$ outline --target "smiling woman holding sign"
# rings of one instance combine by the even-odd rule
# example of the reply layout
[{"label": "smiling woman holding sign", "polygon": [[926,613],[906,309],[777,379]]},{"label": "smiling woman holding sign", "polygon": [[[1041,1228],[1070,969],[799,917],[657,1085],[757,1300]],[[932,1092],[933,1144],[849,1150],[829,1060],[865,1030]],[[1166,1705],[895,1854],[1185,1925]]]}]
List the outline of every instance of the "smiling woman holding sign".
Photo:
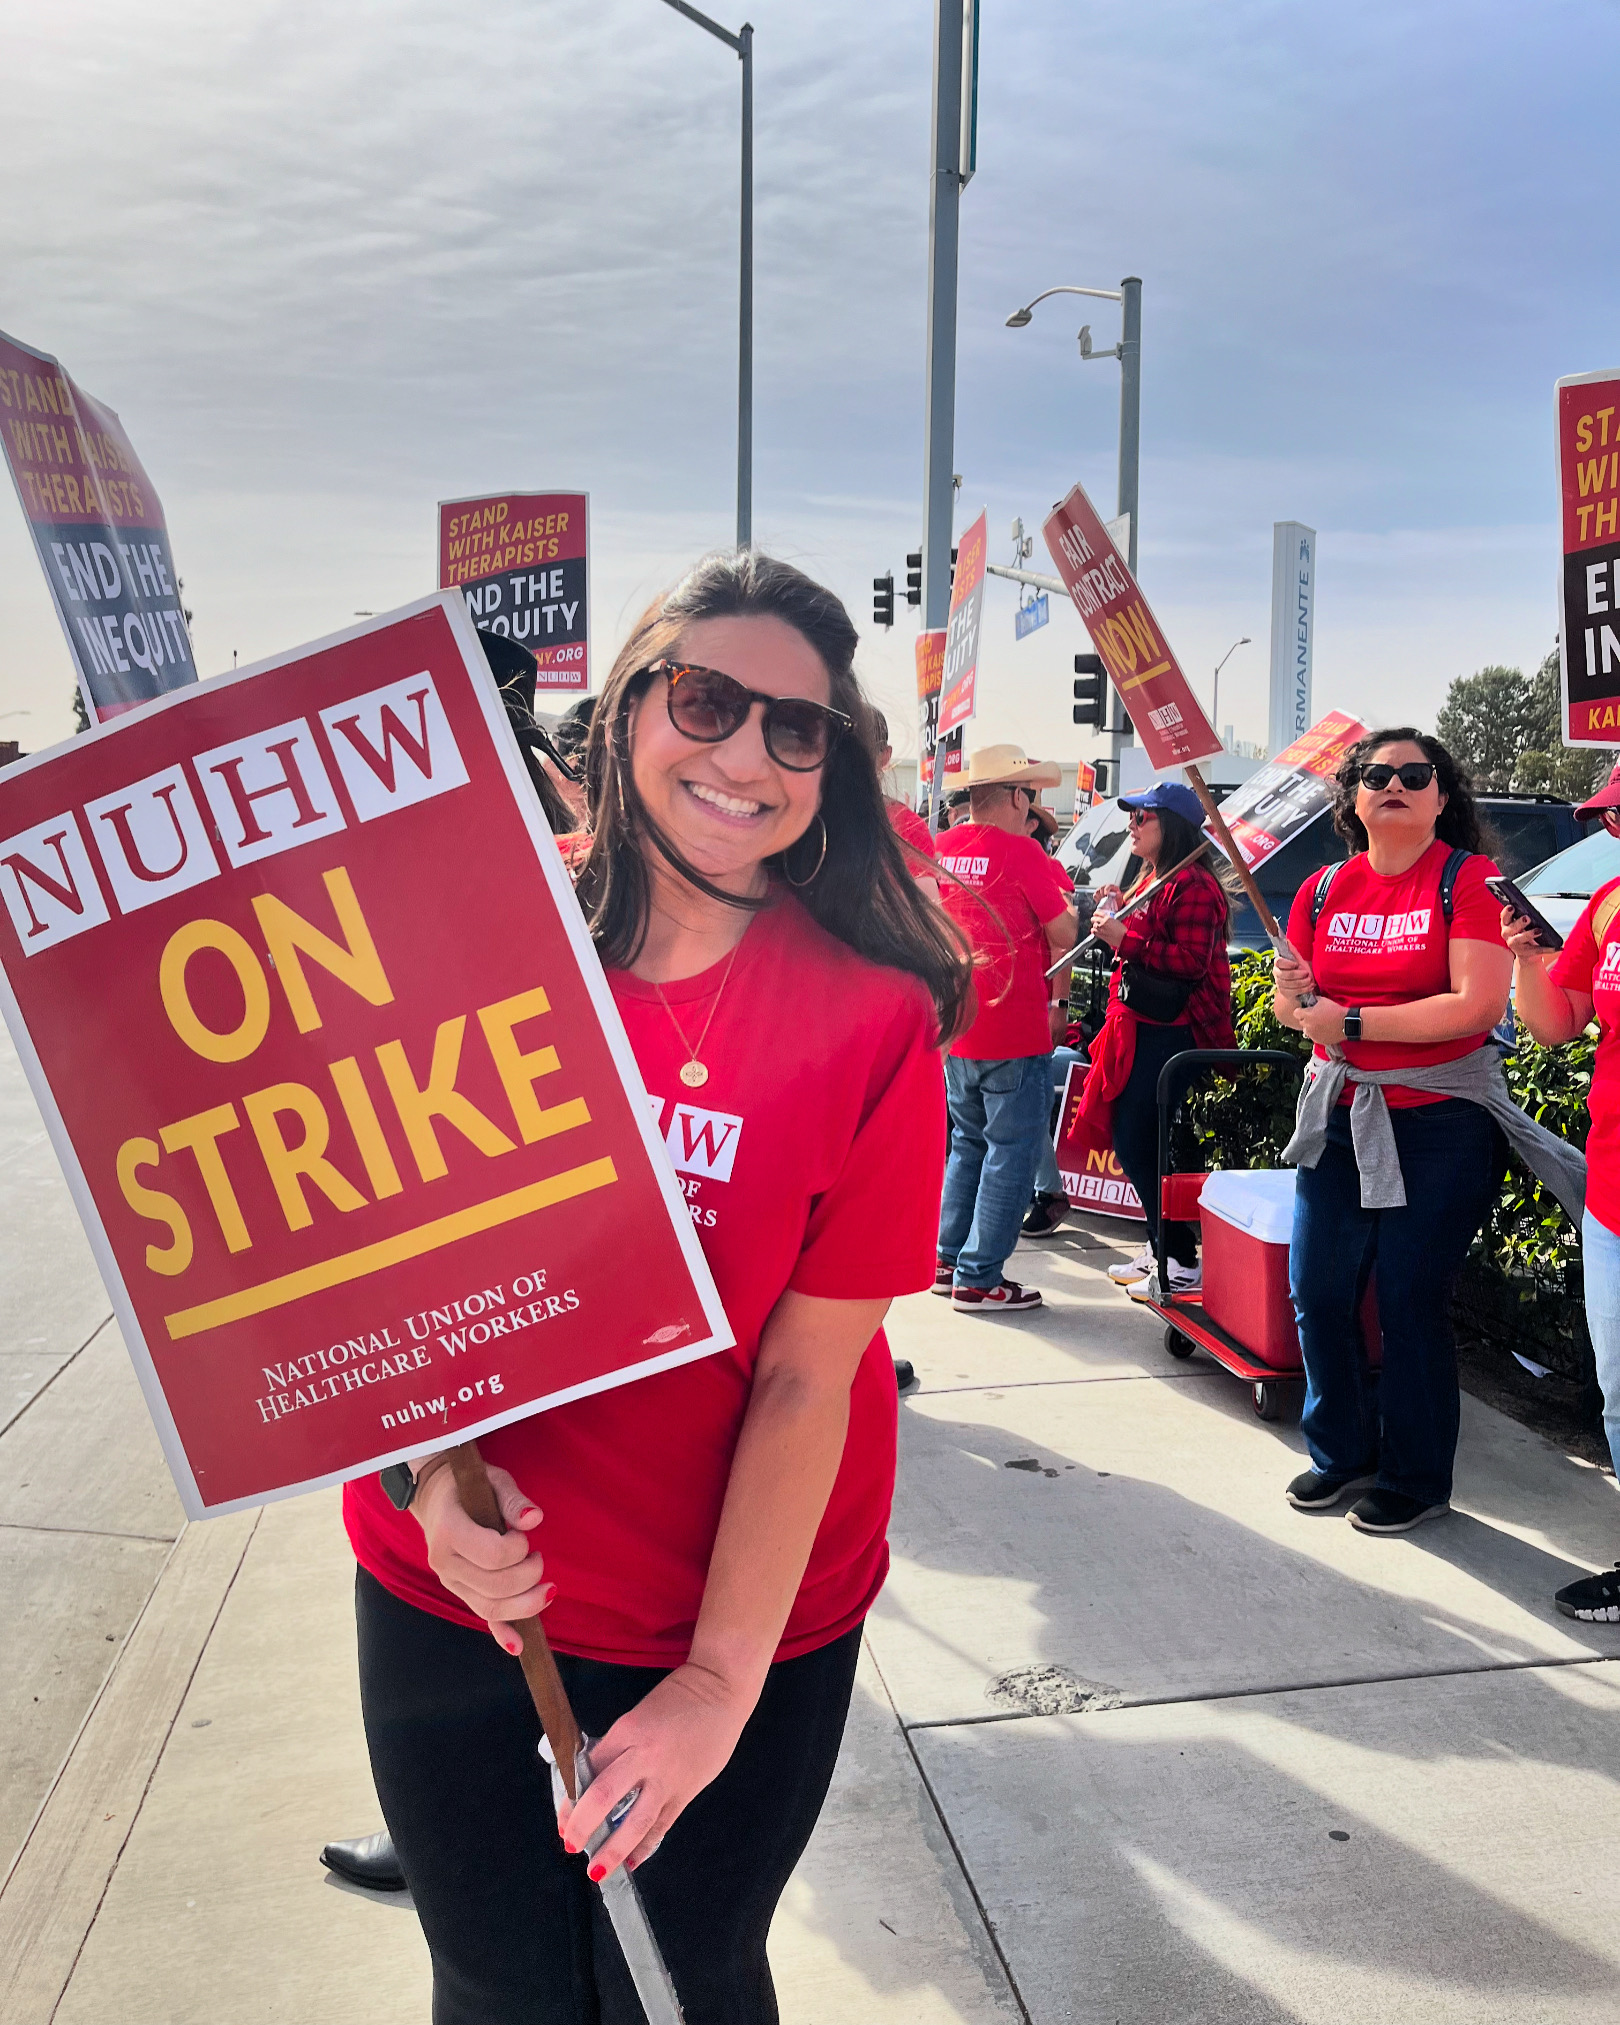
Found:
[{"label": "smiling woman holding sign", "polygon": [[[603,689],[586,760],[596,839],[578,888],[737,1341],[735,1348],[508,1426],[482,1441],[508,1527],[500,1536],[472,1522],[442,1457],[424,1461],[401,1511],[372,1482],[348,1487],[346,1513],[356,1551],[363,1702],[377,1786],[434,1957],[436,2025],[637,2017],[579,1852],[610,1810],[638,1795],[590,1865],[592,1879],[631,1862],[690,2025],[751,2025],[777,2017],[764,1943],[775,1904],[812,1830],[838,1751],[864,1617],[884,1578],[895,1455],[896,1389],[881,1324],[892,1296],[928,1286],[944,1146],[938,1047],[963,1020],[971,973],[955,931],[916,891],[883,805],[852,662],[857,635],[839,601],[791,567],[747,553],[708,560],[640,621]],[[553,1828],[552,1802],[512,1623],[541,1611],[580,1723],[594,1737],[595,1780]],[[636,1233],[624,1231],[626,1272],[635,1273]]]}]

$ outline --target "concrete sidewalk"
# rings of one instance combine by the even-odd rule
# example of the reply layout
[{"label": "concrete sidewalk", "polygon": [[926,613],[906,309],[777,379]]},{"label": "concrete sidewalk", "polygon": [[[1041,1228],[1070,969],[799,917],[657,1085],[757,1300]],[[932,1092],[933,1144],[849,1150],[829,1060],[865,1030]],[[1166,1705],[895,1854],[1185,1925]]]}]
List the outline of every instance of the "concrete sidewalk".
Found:
[{"label": "concrete sidewalk", "polygon": [[[1366,1540],[1337,1517],[1294,1514],[1280,1495],[1302,1452],[1296,1428],[1256,1420],[1245,1389],[1204,1361],[1169,1359],[1158,1326],[1103,1278],[1119,1249],[1099,1224],[1020,1251],[1017,1271],[1048,1290],[1045,1311],[997,1321],[958,1316],[925,1294],[900,1305],[891,1334],[923,1381],[904,1404],[892,1580],[873,1616],[846,1749],[831,1800],[772,1937],[788,2025],[927,2025],[1025,2019],[1040,2025],[1341,2025],[1345,2019],[1477,2025],[1620,2020],[1620,1809],[1620,1629],[1569,1624],[1551,1608],[1556,1585],[1620,1552],[1615,1485],[1491,1410],[1466,1400],[1456,1513],[1403,1541]],[[19,2025],[361,2025],[428,2016],[427,1959],[409,1903],[347,1891],[316,1865],[320,1841],[377,1825],[356,1706],[349,1560],[333,1497],[319,1496],[182,1531],[112,1327],[63,1361],[0,1442],[0,1542],[70,1539],[7,1638],[42,1712],[7,1799],[18,1860],[0,1896],[0,2020]],[[106,1658],[51,1674],[37,1650],[76,1624]],[[92,1292],[80,1288],[73,1326],[96,1322]]]}]

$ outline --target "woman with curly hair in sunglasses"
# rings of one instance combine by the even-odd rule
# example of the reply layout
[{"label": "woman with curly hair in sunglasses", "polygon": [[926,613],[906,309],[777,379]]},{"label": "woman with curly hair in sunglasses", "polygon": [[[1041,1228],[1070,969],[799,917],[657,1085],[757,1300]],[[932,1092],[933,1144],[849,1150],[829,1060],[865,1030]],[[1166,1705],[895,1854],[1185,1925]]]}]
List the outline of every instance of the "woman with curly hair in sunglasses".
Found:
[{"label": "woman with curly hair in sunglasses", "polygon": [[[939,1050],[968,1016],[970,956],[948,919],[919,892],[885,809],[853,658],[857,634],[839,600],[791,566],[748,552],[708,558],[642,616],[605,683],[585,750],[592,844],[576,886],[733,1330],[737,1347],[512,1425],[481,1441],[510,1531],[484,1531],[461,1508],[452,1471],[424,1466],[417,1496],[398,1511],[371,1484],[350,1487],[364,1712],[379,1796],[433,1955],[435,2025],[566,2025],[640,2017],[590,1879],[630,1863],[690,2025],[766,2025],[778,2015],[764,1946],[773,1910],[816,1821],[839,1748],[865,1615],[885,1577],[896,1436],[896,1384],[881,1325],[892,1297],[930,1285],[944,1143]],[[593,1784],[556,1816],[512,1623],[541,1611],[580,1725],[595,1738]],[[624,1814],[593,1857],[580,1852],[612,1809]],[[635,1231],[625,1231],[625,1271],[635,1272]]]},{"label": "woman with curly hair in sunglasses", "polygon": [[[1449,1309],[1456,1276],[1502,1182],[1509,1144],[1580,1213],[1585,1164],[1512,1105],[1490,1037],[1505,1013],[1513,959],[1502,943],[1500,906],[1485,887],[1497,869],[1486,854],[1470,784],[1441,742],[1408,727],[1376,731],[1355,745],[1336,776],[1332,820],[1353,854],[1298,892],[1286,931],[1298,960],[1279,957],[1275,968],[1277,1018],[1315,1041],[1294,1138],[1283,1156],[1299,1165],[1289,1272],[1308,1383],[1302,1425],[1313,1466],[1286,1488],[1297,1509],[1323,1510],[1361,1489],[1348,1518],[1362,1533],[1398,1535],[1448,1510],[1459,1423],[1458,1383]],[[1362,1339],[1359,1309],[1375,1273],[1383,1369],[1373,1378]]]}]

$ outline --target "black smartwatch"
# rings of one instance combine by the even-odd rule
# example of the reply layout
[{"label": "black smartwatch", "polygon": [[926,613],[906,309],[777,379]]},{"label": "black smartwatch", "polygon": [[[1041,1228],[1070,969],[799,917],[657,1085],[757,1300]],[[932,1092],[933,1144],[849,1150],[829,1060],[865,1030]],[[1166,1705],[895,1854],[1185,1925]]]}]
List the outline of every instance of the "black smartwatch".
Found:
[{"label": "black smartwatch", "polygon": [[416,1494],[417,1481],[408,1463],[401,1461],[388,1466],[379,1473],[378,1481],[385,1494],[396,1509],[404,1513],[410,1506]]},{"label": "black smartwatch", "polygon": [[1360,1043],[1362,1039],[1362,1008],[1346,1008],[1343,1019],[1344,1039]]}]

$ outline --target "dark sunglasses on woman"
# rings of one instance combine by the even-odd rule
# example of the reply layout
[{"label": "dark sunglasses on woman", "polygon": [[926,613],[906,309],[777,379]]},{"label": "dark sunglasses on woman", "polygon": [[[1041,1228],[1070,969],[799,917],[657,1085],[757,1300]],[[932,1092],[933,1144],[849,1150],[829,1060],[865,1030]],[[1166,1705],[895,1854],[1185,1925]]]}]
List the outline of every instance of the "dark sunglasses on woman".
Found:
[{"label": "dark sunglasses on woman", "polygon": [[1358,778],[1363,785],[1376,792],[1386,789],[1397,775],[1402,787],[1411,792],[1422,791],[1436,775],[1436,765],[1432,762],[1411,762],[1398,767],[1385,763],[1362,764],[1358,769]]},{"label": "dark sunglasses on woman", "polygon": [[677,730],[694,741],[719,744],[730,738],[744,725],[755,702],[763,705],[763,737],[769,757],[789,771],[812,771],[824,764],[836,740],[854,727],[850,715],[804,698],[778,697],[752,690],[722,671],[662,659],[650,665],[645,673],[664,676],[668,684],[666,698],[670,721]]}]

